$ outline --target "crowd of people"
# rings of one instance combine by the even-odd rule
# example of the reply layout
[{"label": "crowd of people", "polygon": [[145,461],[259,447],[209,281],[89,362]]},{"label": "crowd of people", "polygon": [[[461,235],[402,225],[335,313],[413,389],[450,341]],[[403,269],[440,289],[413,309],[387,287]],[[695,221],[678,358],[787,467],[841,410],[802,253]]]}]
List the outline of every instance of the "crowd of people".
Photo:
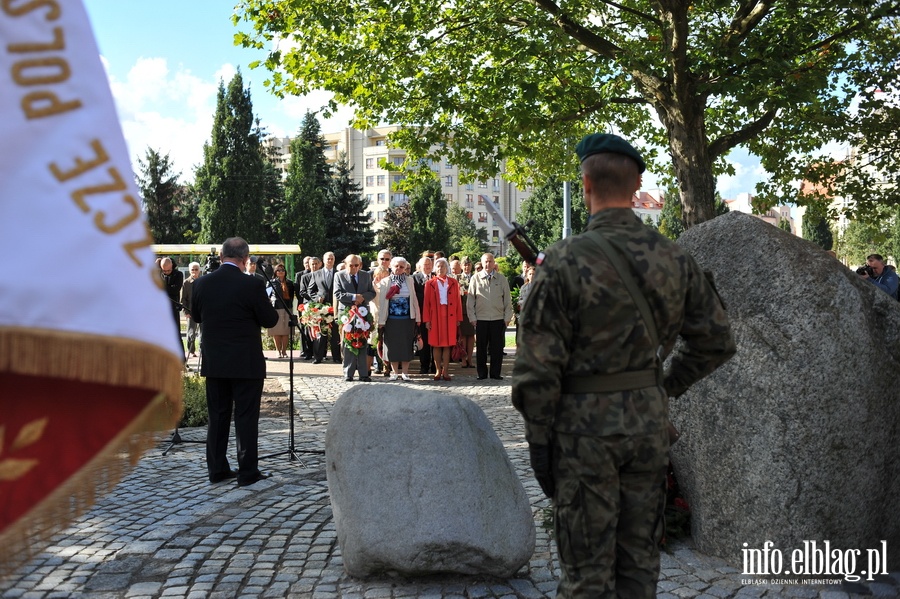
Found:
[{"label": "crowd of people", "polygon": [[[514,311],[508,279],[498,271],[493,254],[485,253],[479,262],[426,250],[414,264],[384,248],[366,268],[361,257],[353,253],[338,263],[333,252],[327,252],[321,257],[305,256],[302,270],[290,281],[284,262],[258,268],[264,261],[250,256],[245,273],[265,282],[269,300],[279,317],[275,325],[267,329],[279,358],[288,358],[292,324],[300,341],[299,358],[319,365],[327,359],[343,365],[344,379],[371,382],[373,374],[393,380],[410,381],[410,366],[418,361],[418,374],[432,376],[434,381],[451,381],[450,363],[457,363],[461,369],[477,368],[477,379],[500,379],[506,332]],[[183,313],[187,326],[186,359],[198,357],[198,324],[191,314],[191,289],[203,270],[198,262],[189,263],[189,277],[182,277],[170,257],[158,261],[177,322]],[[525,300],[533,268],[527,265],[517,283],[521,286],[519,305]],[[358,335],[346,321],[362,312],[370,328]]]}]

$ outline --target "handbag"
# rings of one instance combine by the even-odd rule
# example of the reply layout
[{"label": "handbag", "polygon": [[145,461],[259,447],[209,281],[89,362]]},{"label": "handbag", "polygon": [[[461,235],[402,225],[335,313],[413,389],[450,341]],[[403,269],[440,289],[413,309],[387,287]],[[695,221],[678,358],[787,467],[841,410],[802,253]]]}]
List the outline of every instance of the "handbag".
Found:
[{"label": "handbag", "polygon": [[461,362],[465,358],[466,354],[465,342],[461,334],[458,338],[456,343],[451,350],[451,360],[455,362]]}]

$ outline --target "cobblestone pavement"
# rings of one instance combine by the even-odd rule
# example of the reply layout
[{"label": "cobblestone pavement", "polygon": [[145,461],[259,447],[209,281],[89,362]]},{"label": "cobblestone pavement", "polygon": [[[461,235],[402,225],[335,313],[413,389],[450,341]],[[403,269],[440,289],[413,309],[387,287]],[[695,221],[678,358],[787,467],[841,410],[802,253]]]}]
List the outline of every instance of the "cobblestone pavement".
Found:
[{"label": "cobblestone pavement", "polygon": [[[549,503],[531,477],[520,418],[509,402],[509,381],[475,381],[474,369],[456,370],[455,381],[436,383],[418,375],[412,383],[391,382],[376,376],[374,383],[390,392],[390,385],[404,384],[464,394],[480,405],[496,429],[532,500],[537,534],[536,551],[528,564],[509,580],[452,576],[412,580],[397,577],[363,580],[350,578],[343,571],[325,480],[324,436],[332,406],[339,395],[356,383],[344,382],[338,365],[295,362],[294,394],[297,461],[289,458],[290,423],[276,419],[263,419],[260,424],[260,451],[262,468],[273,476],[241,490],[232,483],[207,484],[202,444],[177,444],[163,457],[168,441],[146,453],[133,472],[72,526],[55,537],[48,549],[0,583],[1,598],[177,598],[292,597],[317,599],[346,598],[512,598],[527,599],[554,596],[559,563],[547,520]],[[826,599],[900,596],[900,572],[863,585],[803,586],[742,583],[745,578],[733,564],[699,554],[686,542],[676,542],[663,554],[658,598],[795,597]],[[270,351],[269,371],[288,390],[287,361],[276,360]],[[205,429],[181,429],[184,440],[204,439]]]}]

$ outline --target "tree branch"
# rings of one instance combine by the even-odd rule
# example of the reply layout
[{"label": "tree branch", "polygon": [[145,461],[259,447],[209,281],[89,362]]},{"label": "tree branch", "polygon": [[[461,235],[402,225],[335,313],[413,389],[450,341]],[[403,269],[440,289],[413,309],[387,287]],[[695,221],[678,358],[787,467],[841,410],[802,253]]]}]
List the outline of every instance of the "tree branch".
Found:
[{"label": "tree branch", "polygon": [[772,7],[773,2],[765,0],[747,0],[737,11],[733,18],[728,31],[722,39],[722,47],[729,49],[735,49],[749,34],[769,13]]},{"label": "tree branch", "polygon": [[662,21],[654,16],[620,4],[618,3],[606,0],[601,2],[613,7],[636,16],[649,22],[659,27],[663,25]]},{"label": "tree branch", "polygon": [[645,98],[624,97],[600,101],[585,107],[575,112],[560,116],[551,120],[550,123],[560,123],[580,120],[587,115],[598,111],[610,104],[646,104],[650,103]]},{"label": "tree branch", "polygon": [[733,148],[757,136],[769,126],[777,115],[777,109],[770,109],[755,121],[750,123],[741,129],[719,138],[710,143],[709,150],[710,159],[714,159],[726,153]]}]

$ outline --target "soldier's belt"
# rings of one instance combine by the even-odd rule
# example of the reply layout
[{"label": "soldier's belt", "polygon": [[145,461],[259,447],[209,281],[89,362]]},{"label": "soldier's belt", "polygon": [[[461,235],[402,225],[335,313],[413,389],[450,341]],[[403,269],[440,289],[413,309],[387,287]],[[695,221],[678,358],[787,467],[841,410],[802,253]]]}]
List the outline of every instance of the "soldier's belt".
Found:
[{"label": "soldier's belt", "polygon": [[637,371],[629,371],[611,374],[567,377],[562,383],[561,393],[566,394],[593,393],[610,393],[654,387],[659,384],[658,372],[655,368]]}]

